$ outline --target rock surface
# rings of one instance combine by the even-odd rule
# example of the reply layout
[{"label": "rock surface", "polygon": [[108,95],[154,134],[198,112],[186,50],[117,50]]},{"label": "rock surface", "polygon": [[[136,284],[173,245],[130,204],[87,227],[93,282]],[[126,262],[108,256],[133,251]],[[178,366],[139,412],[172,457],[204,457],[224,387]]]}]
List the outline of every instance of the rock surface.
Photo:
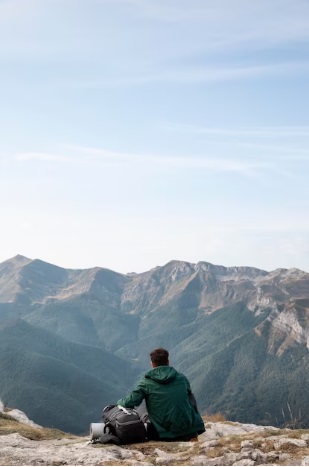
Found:
[{"label": "rock surface", "polygon": [[126,446],[91,444],[88,437],[61,437],[57,439],[37,441],[25,438],[17,432],[0,436],[0,465],[155,465],[213,465],[238,466],[247,465],[309,465],[309,430],[281,430],[271,427],[226,422],[214,423],[206,421],[207,432],[200,436],[197,442],[150,442]]},{"label": "rock surface", "polygon": [[26,425],[30,426],[34,428],[41,428],[41,426],[37,424],[28,418],[26,414],[20,410],[16,409],[6,409],[1,399],[0,400],[0,414],[5,414],[11,417],[15,420]]}]

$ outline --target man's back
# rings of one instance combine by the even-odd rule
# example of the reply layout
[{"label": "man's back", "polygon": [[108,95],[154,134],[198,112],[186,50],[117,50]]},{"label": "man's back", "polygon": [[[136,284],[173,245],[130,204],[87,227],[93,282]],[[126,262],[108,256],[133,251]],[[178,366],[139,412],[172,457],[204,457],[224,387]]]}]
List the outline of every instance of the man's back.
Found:
[{"label": "man's back", "polygon": [[127,397],[118,401],[117,403],[126,407],[132,407],[137,406],[145,399],[150,420],[158,433],[160,438],[172,439],[182,436],[190,435],[194,436],[205,431],[204,424],[196,408],[190,403],[189,396],[191,392],[189,381],[183,374],[178,372],[172,367],[168,365],[157,366],[147,372],[140,382],[135,390]]}]

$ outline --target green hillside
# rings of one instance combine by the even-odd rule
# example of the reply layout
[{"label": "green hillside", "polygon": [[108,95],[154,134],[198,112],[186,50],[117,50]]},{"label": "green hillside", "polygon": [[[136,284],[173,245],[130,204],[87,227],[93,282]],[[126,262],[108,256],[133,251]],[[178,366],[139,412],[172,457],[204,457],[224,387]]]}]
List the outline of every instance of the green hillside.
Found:
[{"label": "green hillside", "polygon": [[309,413],[307,409],[309,397],[309,366],[308,351],[305,346],[289,349],[281,358],[267,352],[267,340],[259,337],[252,331],[234,341],[224,349],[205,361],[200,362],[199,373],[194,380],[197,391],[197,397],[209,412],[223,412],[227,419],[245,423],[252,422],[262,424],[278,426],[287,426],[301,428],[309,426]]},{"label": "green hillside", "polygon": [[17,407],[25,412],[29,417],[39,424],[56,427],[74,433],[87,432],[90,422],[100,421],[101,411],[104,406],[113,402],[127,392],[136,376],[135,370],[128,363],[99,348],[71,343],[55,335],[20,320],[16,322],[4,325],[0,329],[0,393],[3,400],[8,406]]}]

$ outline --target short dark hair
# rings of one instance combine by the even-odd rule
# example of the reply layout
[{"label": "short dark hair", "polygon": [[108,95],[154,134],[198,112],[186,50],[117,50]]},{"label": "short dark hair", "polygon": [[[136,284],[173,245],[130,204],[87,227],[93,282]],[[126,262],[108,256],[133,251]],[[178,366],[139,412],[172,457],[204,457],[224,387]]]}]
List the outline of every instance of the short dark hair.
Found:
[{"label": "short dark hair", "polygon": [[152,363],[156,366],[165,366],[169,365],[169,352],[166,350],[162,348],[157,348],[150,352],[150,356]]}]

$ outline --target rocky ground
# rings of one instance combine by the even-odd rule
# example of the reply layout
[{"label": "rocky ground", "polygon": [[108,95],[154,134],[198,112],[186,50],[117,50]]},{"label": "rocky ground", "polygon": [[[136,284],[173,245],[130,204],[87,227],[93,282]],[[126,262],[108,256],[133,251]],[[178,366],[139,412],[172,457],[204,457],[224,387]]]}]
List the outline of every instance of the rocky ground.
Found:
[{"label": "rocky ground", "polygon": [[150,442],[122,447],[110,445],[91,444],[88,437],[71,436],[56,430],[48,430],[36,427],[27,426],[13,420],[8,415],[0,419],[0,465],[123,465],[193,465],[229,466],[258,465],[290,465],[309,466],[309,430],[281,430],[271,427],[266,427],[227,422],[205,422],[207,430],[196,442],[177,442],[173,443],[159,442]]},{"label": "rocky ground", "polygon": [[214,419],[205,418],[206,432],[199,437],[196,442],[149,442],[121,447],[113,445],[92,444],[89,437],[76,436],[53,429],[44,428],[29,420],[23,412],[15,409],[6,409],[0,399],[0,465],[14,466],[61,465],[99,465],[151,465],[158,466],[189,465],[193,466],[204,465],[214,466],[289,465],[309,466],[309,430],[282,430],[269,426],[269,427],[223,421],[219,422]]}]

